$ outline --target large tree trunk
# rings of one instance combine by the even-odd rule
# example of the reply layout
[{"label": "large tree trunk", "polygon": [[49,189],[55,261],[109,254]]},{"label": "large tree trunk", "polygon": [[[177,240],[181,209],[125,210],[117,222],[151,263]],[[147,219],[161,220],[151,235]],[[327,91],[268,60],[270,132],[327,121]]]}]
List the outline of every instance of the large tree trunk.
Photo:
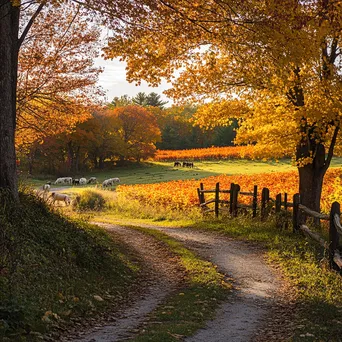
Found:
[{"label": "large tree trunk", "polygon": [[[304,157],[309,155],[309,146],[315,147],[313,151],[311,150],[313,154],[313,160],[311,164],[308,164],[298,168],[299,174],[299,186],[300,200],[302,204],[311,209],[317,212],[320,212],[320,202],[321,198],[323,181],[325,173],[329,166],[330,162],[330,158],[325,159],[325,147],[321,144],[316,145],[312,144],[308,145],[303,144],[297,148],[297,161],[300,156]],[[315,220],[315,223],[319,224],[319,220]]]},{"label": "large tree trunk", "polygon": [[0,0],[0,189],[8,189],[14,198],[18,201],[18,192],[16,164],[15,141],[16,113],[16,95],[17,77],[18,55],[18,40],[19,18],[19,7],[13,7],[10,0]]},{"label": "large tree trunk", "polygon": [[319,168],[315,167],[314,164],[310,164],[303,167],[298,168],[299,174],[299,190],[301,202],[300,203],[317,212],[320,212],[320,202],[322,190],[323,180],[325,172],[324,172]]}]

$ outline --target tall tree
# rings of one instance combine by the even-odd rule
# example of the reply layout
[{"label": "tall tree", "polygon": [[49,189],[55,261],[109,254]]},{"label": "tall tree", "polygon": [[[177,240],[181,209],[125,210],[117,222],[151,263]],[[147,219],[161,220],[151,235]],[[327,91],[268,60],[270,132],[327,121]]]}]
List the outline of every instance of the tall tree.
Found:
[{"label": "tall tree", "polygon": [[42,141],[46,136],[59,133],[71,128],[78,122],[83,120],[89,115],[86,109],[87,104],[93,102],[95,97],[98,93],[95,85],[100,69],[93,66],[93,58],[97,56],[98,50],[99,29],[95,27],[86,18],[79,15],[81,9],[79,5],[66,7],[55,7],[51,9],[45,8],[41,13],[39,20],[39,25],[33,25],[30,34],[24,43],[19,54],[18,86],[17,97],[17,130],[16,139],[17,145],[22,149],[36,141]]},{"label": "tall tree", "polygon": [[147,95],[146,100],[146,105],[149,106],[158,107],[162,109],[163,109],[164,105],[168,103],[167,101],[162,101],[161,99],[161,95],[158,94],[154,92],[151,92],[151,93]]},{"label": "tall tree", "polygon": [[134,104],[140,105],[142,106],[146,106],[147,102],[147,96],[144,92],[140,92],[132,99]]},{"label": "tall tree", "polygon": [[140,106],[129,105],[131,106],[122,107],[118,108],[113,111],[113,115],[121,121],[119,135],[124,147],[120,155],[122,161],[132,158],[137,161],[153,156],[156,149],[155,144],[160,141],[160,135],[161,135],[156,118],[150,111]]},{"label": "tall tree", "polygon": [[[103,23],[111,19],[112,24],[119,29],[125,25],[129,25],[128,17],[134,17],[146,14],[147,8],[143,8],[144,1],[137,1],[128,6],[126,0],[118,0],[114,2],[110,0],[86,0],[82,1],[52,0],[47,1],[31,0],[23,2],[19,0],[0,0],[0,101],[0,189],[6,189],[11,193],[13,198],[19,200],[17,185],[16,162],[15,141],[16,119],[17,72],[18,68],[18,56],[20,48],[28,35],[34,23],[39,21],[39,15],[45,7],[51,6],[58,6],[65,4],[68,6],[73,3],[81,5],[84,10],[82,14],[86,16],[90,21],[99,12]],[[24,11],[26,15],[20,16],[20,11]]]},{"label": "tall tree", "polygon": [[[299,173],[299,189],[303,203],[319,212],[323,177],[330,164],[340,129],[342,88],[341,76],[342,66],[340,57],[342,14],[340,2],[331,0],[301,1],[297,0],[245,1],[207,1],[185,2],[181,0],[167,1],[154,1],[145,14],[135,19],[135,26],[126,26],[116,31],[106,51],[109,58],[120,56],[128,63],[128,80],[135,81],[143,79],[156,86],[163,77],[173,81],[173,89],[168,93],[176,99],[205,100],[209,98],[218,102],[207,106],[202,122],[222,123],[232,117],[243,117],[238,134],[240,141],[257,143],[263,151],[275,155],[282,155],[290,152],[294,154]],[[178,68],[180,76],[174,81],[174,73]],[[238,94],[240,101],[235,100]]]}]

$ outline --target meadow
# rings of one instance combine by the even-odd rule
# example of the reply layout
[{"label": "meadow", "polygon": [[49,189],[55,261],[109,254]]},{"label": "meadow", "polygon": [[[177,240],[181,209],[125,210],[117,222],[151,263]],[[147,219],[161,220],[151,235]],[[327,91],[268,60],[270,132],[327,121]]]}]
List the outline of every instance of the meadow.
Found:
[{"label": "meadow", "polygon": [[[272,217],[266,223],[259,220],[251,220],[248,216],[235,219],[203,217],[199,209],[196,190],[201,180],[207,188],[212,188],[218,180],[225,189],[232,182],[238,183],[243,190],[251,190],[254,184],[258,184],[260,191],[263,186],[269,187],[273,196],[277,192],[287,191],[290,195],[297,191],[297,169],[292,166],[289,159],[267,162],[235,159],[222,161],[197,161],[193,169],[173,167],[173,162],[152,162],[103,172],[84,174],[85,177],[96,176],[100,182],[107,178],[119,177],[122,183],[111,190],[117,191],[103,190],[97,186],[74,186],[62,190],[75,198],[79,195],[79,202],[69,207],[62,206],[57,207],[69,216],[82,221],[104,222],[138,226],[142,224],[192,228],[216,231],[234,238],[253,241],[265,247],[268,252],[268,258],[286,278],[298,297],[302,309],[298,314],[297,320],[305,322],[305,327],[296,329],[295,337],[305,341],[311,341],[310,337],[302,338],[303,332],[312,331],[317,337],[326,338],[328,329],[332,342],[340,332],[331,328],[331,319],[340,316],[342,288],[339,275],[329,270],[325,253],[312,242],[290,231],[276,229]],[[333,200],[342,200],[341,169],[342,158],[334,158],[323,188],[322,207],[327,209]],[[46,181],[46,177],[25,180],[38,188]],[[174,305],[174,299],[170,298],[167,304]],[[317,312],[313,317],[309,312]],[[154,236],[162,240],[162,236]],[[320,317],[319,323],[315,317]]]}]

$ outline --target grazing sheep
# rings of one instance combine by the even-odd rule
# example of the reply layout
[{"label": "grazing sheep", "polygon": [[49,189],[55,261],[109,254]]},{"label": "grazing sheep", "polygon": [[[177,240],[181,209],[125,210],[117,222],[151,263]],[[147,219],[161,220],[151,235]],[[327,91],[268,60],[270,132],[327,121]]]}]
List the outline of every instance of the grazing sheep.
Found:
[{"label": "grazing sheep", "polygon": [[177,161],[175,162],[174,163],[174,167],[181,167],[182,166],[181,162]]},{"label": "grazing sheep", "polygon": [[70,184],[71,186],[72,182],[72,177],[60,177],[62,178],[57,178],[57,180],[53,183],[56,184]]},{"label": "grazing sheep", "polygon": [[79,180],[79,184],[82,185],[88,184],[87,183],[87,179],[85,178],[80,178]]},{"label": "grazing sheep", "polygon": [[71,201],[70,197],[67,195],[59,193],[53,192],[52,192],[49,198],[53,201],[50,202],[53,204],[55,204],[56,201],[59,202],[65,201],[63,202],[67,205],[70,205]]},{"label": "grazing sheep", "polygon": [[97,178],[95,177],[90,177],[88,181],[87,180],[87,184],[96,184],[97,182]]},{"label": "grazing sheep", "polygon": [[110,179],[108,179],[104,181],[103,180],[102,187],[104,187],[104,188],[112,185],[112,183]]},{"label": "grazing sheep", "polygon": [[73,179],[72,182],[73,185],[79,185],[80,184],[80,180],[78,179]]},{"label": "grazing sheep", "polygon": [[111,178],[106,180],[102,183],[102,187],[109,187],[114,185],[114,183],[120,183],[120,179],[116,177],[117,178]]},{"label": "grazing sheep", "polygon": [[49,192],[51,187],[51,185],[47,183],[43,185],[43,191],[45,192]]}]

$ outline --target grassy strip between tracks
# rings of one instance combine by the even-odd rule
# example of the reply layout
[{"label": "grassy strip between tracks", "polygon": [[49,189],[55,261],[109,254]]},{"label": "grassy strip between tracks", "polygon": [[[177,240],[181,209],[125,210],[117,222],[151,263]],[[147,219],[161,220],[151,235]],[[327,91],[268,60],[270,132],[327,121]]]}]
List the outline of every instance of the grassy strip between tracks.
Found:
[{"label": "grassy strip between tracks", "polygon": [[193,335],[198,329],[204,326],[206,321],[212,317],[219,304],[229,293],[231,288],[231,284],[227,282],[223,274],[219,273],[214,265],[207,261],[202,260],[192,252],[184,247],[181,243],[159,231],[152,229],[137,227],[133,228],[152,236],[166,244],[171,251],[178,257],[187,274],[187,286],[181,289],[168,298],[163,304],[153,312],[148,323],[132,341],[136,342],[153,341],[178,341],[184,337]]}]

